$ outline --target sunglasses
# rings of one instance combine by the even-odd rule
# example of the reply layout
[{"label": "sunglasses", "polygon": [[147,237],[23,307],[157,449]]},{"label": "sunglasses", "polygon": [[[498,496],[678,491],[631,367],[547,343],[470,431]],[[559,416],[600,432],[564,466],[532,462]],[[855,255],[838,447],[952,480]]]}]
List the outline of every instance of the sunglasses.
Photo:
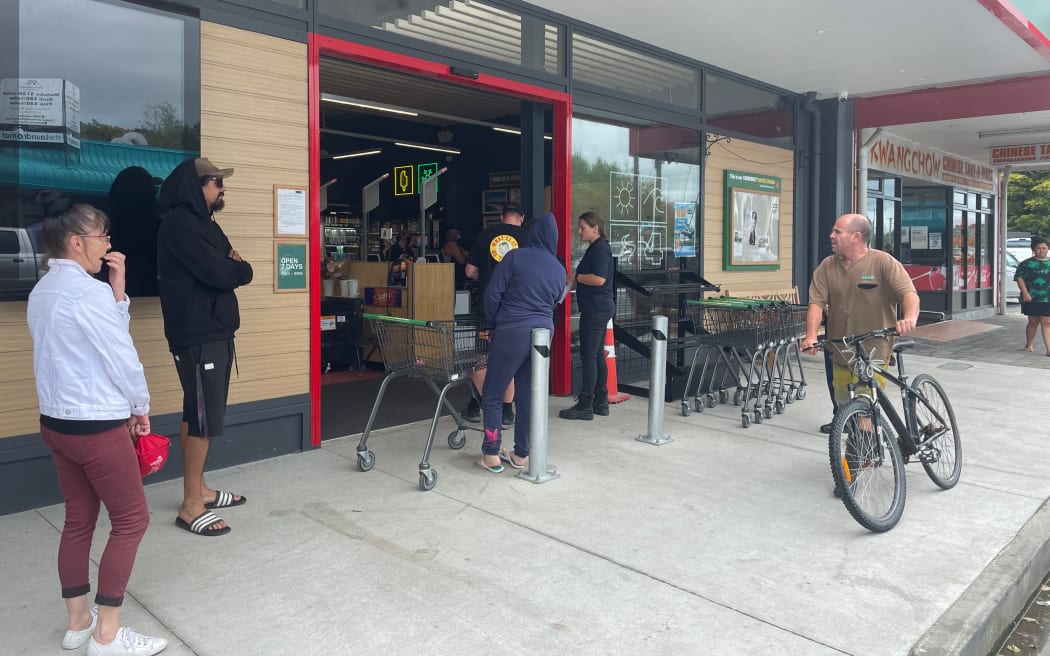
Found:
[{"label": "sunglasses", "polygon": [[215,181],[216,185],[220,189],[224,187],[223,178],[218,176],[206,176],[201,178],[201,182],[202,186],[206,185],[210,181]]}]

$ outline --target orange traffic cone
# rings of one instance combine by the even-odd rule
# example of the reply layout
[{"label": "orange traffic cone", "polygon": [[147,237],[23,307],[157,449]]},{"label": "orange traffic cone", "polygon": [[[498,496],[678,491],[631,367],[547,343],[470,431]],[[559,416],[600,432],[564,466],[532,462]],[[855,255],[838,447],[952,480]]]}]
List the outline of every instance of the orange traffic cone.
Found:
[{"label": "orange traffic cone", "polygon": [[623,402],[630,398],[629,394],[623,393],[618,390],[618,385],[616,365],[616,352],[614,338],[613,323],[611,318],[607,324],[607,329],[605,337],[604,346],[608,372],[607,380],[608,398],[608,402],[613,404]]}]

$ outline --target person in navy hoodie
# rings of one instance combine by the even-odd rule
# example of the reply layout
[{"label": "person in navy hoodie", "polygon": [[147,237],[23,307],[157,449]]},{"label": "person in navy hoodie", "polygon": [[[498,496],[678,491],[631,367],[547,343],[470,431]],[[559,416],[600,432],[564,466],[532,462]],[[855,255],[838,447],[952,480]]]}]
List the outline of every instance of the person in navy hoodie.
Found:
[{"label": "person in navy hoodie", "polygon": [[[537,220],[529,232],[525,247],[509,251],[494,271],[483,296],[483,311],[494,330],[488,361],[488,370],[482,390],[482,401],[484,429],[483,456],[478,461],[479,466],[493,473],[503,472],[502,460],[515,469],[524,469],[529,452],[531,385],[531,333],[534,328],[545,328],[553,332],[553,310],[564,294],[566,268],[556,257],[558,233],[554,214],[546,213]],[[515,401],[519,409],[515,427],[513,452],[501,449],[503,406],[503,394],[512,379],[515,383]]]}]

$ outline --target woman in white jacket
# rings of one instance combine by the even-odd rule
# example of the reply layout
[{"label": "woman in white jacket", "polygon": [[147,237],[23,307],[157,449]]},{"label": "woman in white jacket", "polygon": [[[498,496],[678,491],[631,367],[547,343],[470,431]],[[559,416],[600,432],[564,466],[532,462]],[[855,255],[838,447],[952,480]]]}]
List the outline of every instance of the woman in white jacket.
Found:
[{"label": "woman in white jacket", "polygon": [[[132,440],[149,433],[149,395],[143,370],[129,332],[129,301],[125,293],[124,255],[109,250],[108,219],[104,213],[88,205],[72,205],[42,191],[41,204],[53,214],[44,220],[43,235],[49,253],[48,270],[29,296],[27,318],[34,345],[34,371],[41,414],[41,436],[52,453],[66,511],[58,558],[59,578],[70,621],[61,647],[73,650],[88,642],[88,655],[130,654],[147,656],[163,650],[167,640],[148,637],[120,625],[120,610],[139,544],[149,524],[149,514]],[[95,608],[88,608],[90,545],[102,502],[106,506],[113,528],[100,562]],[[109,267],[109,286],[91,276],[100,271],[104,261]]]}]

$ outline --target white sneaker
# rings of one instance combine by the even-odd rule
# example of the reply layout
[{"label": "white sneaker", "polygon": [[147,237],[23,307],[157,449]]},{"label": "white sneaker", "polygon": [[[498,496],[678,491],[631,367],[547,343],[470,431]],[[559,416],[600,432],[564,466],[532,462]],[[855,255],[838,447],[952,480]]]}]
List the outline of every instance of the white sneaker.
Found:
[{"label": "white sneaker", "polygon": [[168,643],[164,638],[145,636],[128,627],[121,627],[118,631],[114,640],[107,644],[99,644],[92,636],[89,641],[87,652],[88,656],[151,656],[165,649]]},{"label": "white sneaker", "polygon": [[67,630],[61,644],[62,648],[68,650],[73,650],[82,647],[87,641],[91,635],[96,625],[98,611],[97,607],[91,607],[90,612],[92,618],[90,626],[84,630],[78,631]]}]

